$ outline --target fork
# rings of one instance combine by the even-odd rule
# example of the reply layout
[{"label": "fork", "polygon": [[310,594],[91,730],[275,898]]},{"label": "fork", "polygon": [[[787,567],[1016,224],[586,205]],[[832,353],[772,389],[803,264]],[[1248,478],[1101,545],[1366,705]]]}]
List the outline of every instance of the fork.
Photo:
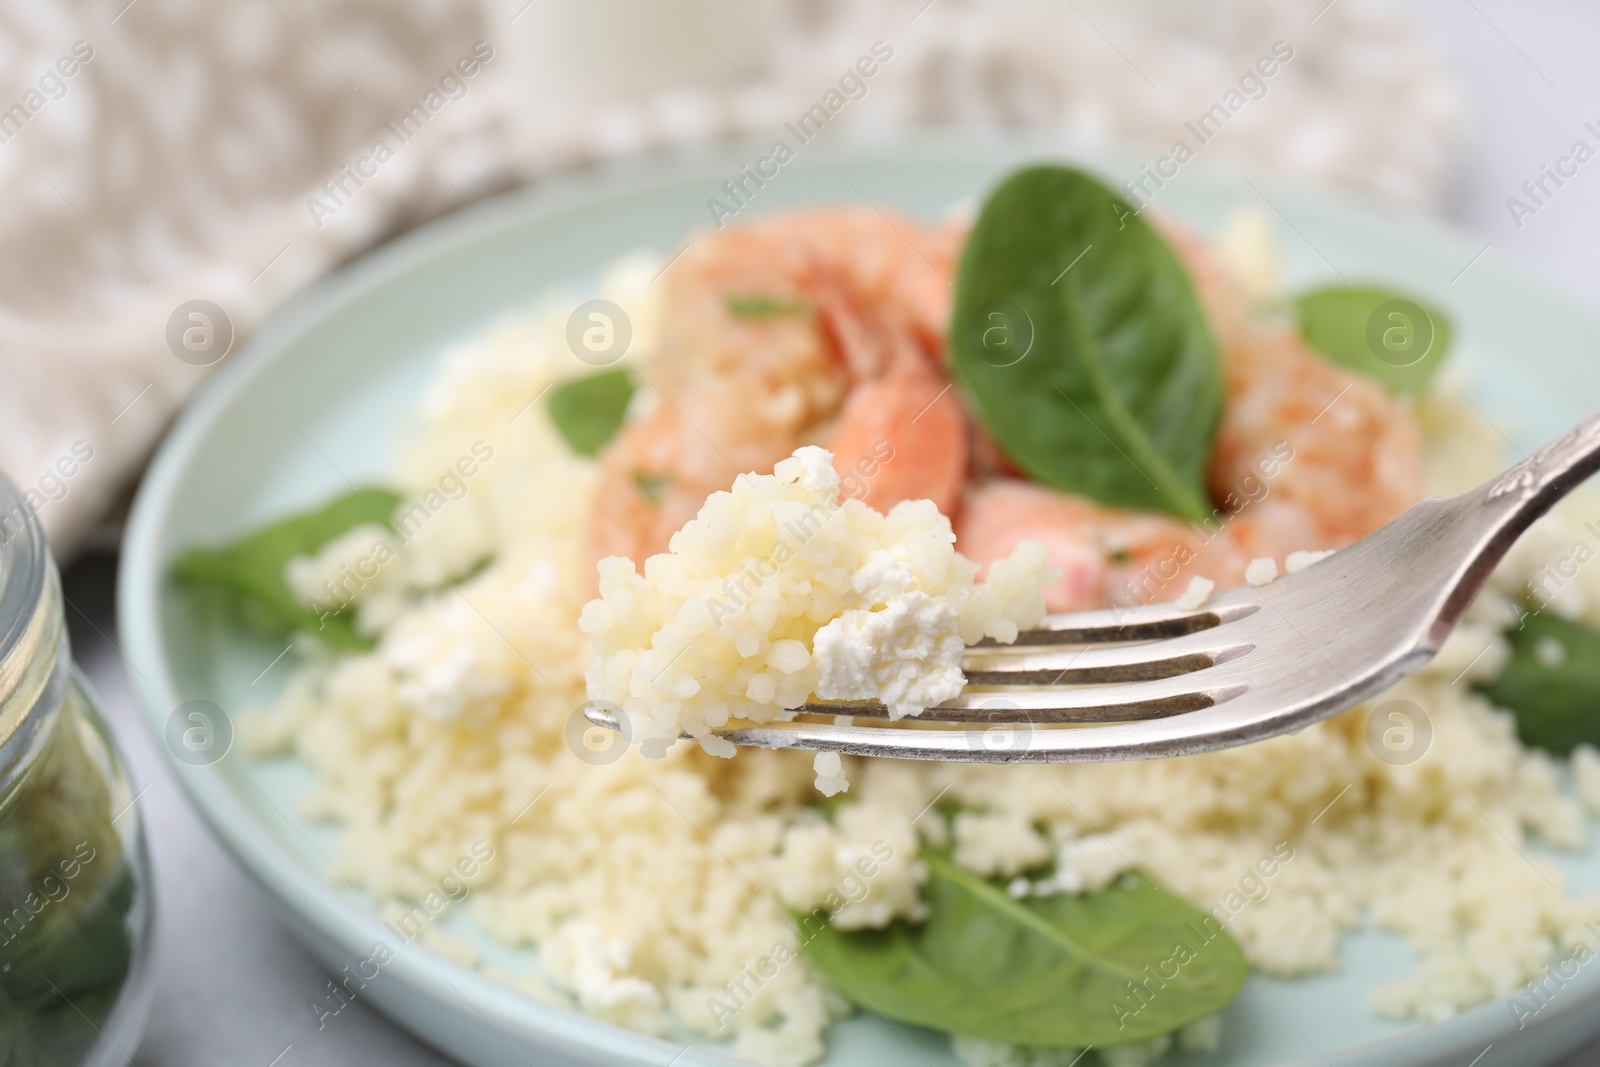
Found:
[{"label": "fork", "polygon": [[[1196,611],[1165,604],[1050,616],[1009,646],[986,641],[967,649],[962,662],[968,684],[960,696],[892,726],[855,725],[853,719],[888,719],[886,707],[874,703],[808,702],[782,720],[715,731],[736,745],[918,760],[1011,763],[1115,761],[1178,756],[1225,748],[1295,731],[1361,703],[1418,670],[1434,656],[1508,549],[1533,522],[1600,468],[1600,419],[1598,413],[1495,479],[1458,497],[1426,499],[1369,536],[1295,574],[1217,595]],[[584,714],[597,727],[624,729],[615,714],[589,703]],[[836,717],[834,722],[800,721],[798,715]]]}]

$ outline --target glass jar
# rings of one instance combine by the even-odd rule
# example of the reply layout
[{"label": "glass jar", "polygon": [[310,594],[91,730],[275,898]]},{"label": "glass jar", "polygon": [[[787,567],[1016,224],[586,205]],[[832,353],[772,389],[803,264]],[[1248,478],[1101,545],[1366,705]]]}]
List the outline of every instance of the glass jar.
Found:
[{"label": "glass jar", "polygon": [[130,1063],[149,1007],[148,962],[153,911],[149,865],[136,804],[93,695],[72,665],[58,575],[33,512],[13,486],[0,477],[0,1067],[73,1067]]}]

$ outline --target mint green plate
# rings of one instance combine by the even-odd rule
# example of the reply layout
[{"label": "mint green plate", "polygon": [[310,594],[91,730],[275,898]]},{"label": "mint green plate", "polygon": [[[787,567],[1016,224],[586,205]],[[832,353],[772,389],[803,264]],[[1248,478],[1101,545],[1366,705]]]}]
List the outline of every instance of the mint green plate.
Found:
[{"label": "mint green plate", "polygon": [[[265,699],[287,676],[288,659],[262,674],[283,645],[202,622],[164,575],[183,547],[217,542],[390,470],[390,452],[443,348],[538,298],[545,278],[581,287],[610,259],[641,246],[666,251],[709,220],[705,200],[766,146],[751,145],[691,158],[654,158],[554,181],[455,214],[389,244],[313,288],[266,323],[202,390],[161,448],[139,493],[123,550],[119,624],[140,700],[159,735],[180,702],[203,697],[231,710]],[[1432,223],[1385,213],[1366,203],[1190,167],[1160,192],[1160,207],[1213,231],[1233,206],[1270,197],[1295,286],[1338,278],[1389,280],[1432,300],[1452,313],[1479,408],[1525,447],[1555,434],[1600,405],[1599,324],[1576,307],[1478,253],[1483,246]],[[1503,1000],[1432,1027],[1379,1021],[1368,1010],[1368,987],[1412,971],[1408,949],[1393,937],[1367,931],[1345,941],[1339,974],[1294,982],[1256,977],[1228,1009],[1222,1050],[1167,1061],[1194,1067],[1312,1064],[1465,1067],[1492,1045],[1477,1067],[1544,1065],[1600,1029],[1600,968],[1584,968],[1524,1030]],[[312,773],[296,761],[257,762],[236,745],[219,763],[201,768],[172,759],[174,771],[214,830],[331,971],[369,956],[376,941],[396,945],[367,898],[344,885],[332,868],[334,830],[293,816]],[[361,995],[431,1045],[475,1067],[513,1063],[700,1064],[729,1062],[725,1050],[678,1041],[642,1037],[524,995],[416,945],[408,945]],[[932,217],[977,194],[1017,161],[1061,154],[1038,146],[961,138],[871,146],[837,142],[809,146],[757,195],[748,214],[794,205],[872,201]],[[828,1067],[956,1064],[945,1037],[863,1014],[833,1027]],[[1600,850],[1562,859],[1580,888],[1600,889]],[[499,950],[490,961],[510,974],[533,966],[532,953]],[[1114,177],[1134,173],[1135,164],[1096,156],[1094,163]]]}]

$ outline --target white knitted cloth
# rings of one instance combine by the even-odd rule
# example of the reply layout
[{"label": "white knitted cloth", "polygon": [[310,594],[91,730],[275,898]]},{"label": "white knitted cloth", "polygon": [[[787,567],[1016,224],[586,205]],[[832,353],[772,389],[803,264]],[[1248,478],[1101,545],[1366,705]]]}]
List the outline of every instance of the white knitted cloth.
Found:
[{"label": "white knitted cloth", "polygon": [[[771,130],[813,105],[878,40],[894,52],[839,122],[894,127],[971,124],[1149,145],[1153,160],[1281,40],[1294,52],[1203,151],[1279,172],[1430,208],[1444,195],[1460,124],[1459,93],[1413,28],[1371,0],[770,0],[769,42],[754,62],[719,45],[713,0],[626,0],[672,7],[722,71],[689,87],[656,87],[598,106],[530,92],[529,33],[549,6],[595,0],[540,0],[534,16],[516,0],[39,0],[0,0],[0,198],[0,239],[11,253],[0,265],[0,469],[29,492],[59,554],[71,553],[116,509],[174,412],[210,371],[175,356],[167,337],[175,308],[201,298],[222,308],[240,338],[287,297],[345,259],[421,220],[550,172],[667,145]],[[650,52],[652,40],[628,40],[627,21],[613,27],[619,65]],[[342,166],[367,175],[334,198],[325,183],[343,178]],[[362,160],[380,137],[394,147],[392,158]]]}]

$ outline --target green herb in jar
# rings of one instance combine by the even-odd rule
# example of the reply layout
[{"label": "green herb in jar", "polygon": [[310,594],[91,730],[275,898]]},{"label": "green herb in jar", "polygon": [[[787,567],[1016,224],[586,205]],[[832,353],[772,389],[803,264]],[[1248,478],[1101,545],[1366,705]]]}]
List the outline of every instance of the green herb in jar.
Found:
[{"label": "green herb in jar", "polygon": [[105,771],[110,757],[104,741],[80,711],[81,693],[73,686],[53,723],[43,748],[0,797],[0,1063],[12,1067],[74,1067],[84,1060],[103,1030],[129,973],[133,946],[126,918],[136,896],[134,874],[113,820],[113,797]]}]

